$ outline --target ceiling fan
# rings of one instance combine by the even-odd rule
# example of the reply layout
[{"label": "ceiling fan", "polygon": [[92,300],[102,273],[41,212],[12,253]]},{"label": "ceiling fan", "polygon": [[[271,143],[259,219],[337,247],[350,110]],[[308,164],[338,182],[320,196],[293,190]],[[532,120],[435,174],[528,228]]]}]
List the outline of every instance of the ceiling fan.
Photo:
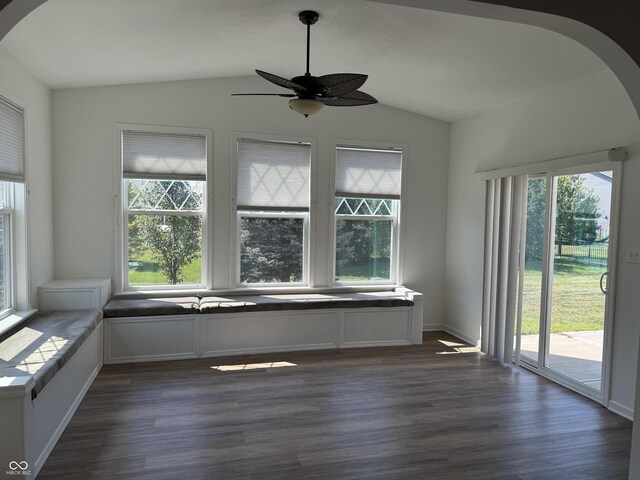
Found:
[{"label": "ceiling fan", "polygon": [[310,10],[300,11],[298,16],[301,22],[307,26],[307,43],[306,74],[294,77],[290,80],[261,70],[255,70],[259,76],[277,85],[291,90],[295,93],[255,93],[231,94],[235,96],[250,95],[261,95],[287,97],[291,98],[289,105],[291,109],[307,117],[319,111],[324,105],[345,107],[374,104],[378,102],[375,98],[370,95],[358,90],[368,78],[366,74],[343,73],[330,74],[317,77],[311,75],[309,71],[310,43],[310,27],[316,23],[319,18],[319,13]]}]

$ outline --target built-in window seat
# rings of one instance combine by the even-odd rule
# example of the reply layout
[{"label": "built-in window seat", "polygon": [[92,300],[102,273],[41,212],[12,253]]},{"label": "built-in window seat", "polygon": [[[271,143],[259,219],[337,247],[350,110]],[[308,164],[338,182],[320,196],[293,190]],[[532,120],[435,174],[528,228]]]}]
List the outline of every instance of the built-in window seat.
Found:
[{"label": "built-in window seat", "polygon": [[385,292],[284,294],[228,296],[199,296],[171,298],[117,298],[104,305],[108,294],[108,282],[73,281],[74,291],[70,290],[69,281],[60,285],[53,282],[43,289],[42,304],[76,306],[90,304],[104,309],[39,312],[0,336],[0,465],[15,467],[22,478],[35,478],[103,363],[119,363],[311,349],[418,344],[422,342],[422,295],[404,288]]},{"label": "built-in window seat", "polygon": [[104,307],[105,329],[105,363],[120,363],[293,350],[417,344],[422,343],[422,295],[405,288],[399,288],[394,291],[347,293],[275,294],[231,296],[210,296],[167,298],[115,298]]},{"label": "built-in window seat", "polygon": [[382,292],[321,294],[281,294],[261,295],[188,297],[166,298],[121,298],[112,300],[103,308],[105,318],[198,313],[218,313],[268,311],[299,310],[335,308],[393,307],[402,306],[413,306],[415,301],[404,293],[382,291]]},{"label": "built-in window seat", "polygon": [[[19,473],[22,478],[34,478],[54,446],[101,367],[103,362],[102,309],[59,311],[37,313],[9,331],[0,336],[0,422],[2,434],[0,438],[0,468],[8,469],[9,464],[21,466]],[[32,472],[25,476],[22,471]]]}]

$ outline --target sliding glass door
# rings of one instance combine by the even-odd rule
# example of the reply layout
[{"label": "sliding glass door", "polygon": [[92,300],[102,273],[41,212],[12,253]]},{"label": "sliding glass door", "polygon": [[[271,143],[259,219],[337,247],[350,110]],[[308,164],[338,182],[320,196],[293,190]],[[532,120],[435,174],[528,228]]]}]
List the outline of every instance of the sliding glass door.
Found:
[{"label": "sliding glass door", "polygon": [[546,195],[547,181],[546,177],[530,177],[528,182],[526,228],[526,237],[524,261],[524,270],[522,296],[521,343],[520,354],[523,361],[537,365],[539,353],[543,281],[543,264],[545,237],[545,225]]},{"label": "sliding glass door", "polygon": [[590,168],[529,177],[526,213],[526,235],[521,263],[523,281],[519,301],[521,306],[516,325],[520,324],[521,336],[516,335],[516,357],[523,365],[602,402],[605,397],[603,393],[603,377],[606,373],[609,320],[609,301],[612,285],[609,267],[613,259],[614,213],[614,184],[617,179],[615,170]]}]

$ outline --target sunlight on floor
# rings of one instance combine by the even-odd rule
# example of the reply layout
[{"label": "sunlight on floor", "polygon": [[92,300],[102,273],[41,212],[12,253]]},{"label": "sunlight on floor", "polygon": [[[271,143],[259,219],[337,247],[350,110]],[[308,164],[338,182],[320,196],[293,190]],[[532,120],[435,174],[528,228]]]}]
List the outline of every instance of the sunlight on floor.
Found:
[{"label": "sunlight on floor", "polygon": [[463,343],[455,342],[439,339],[438,342],[451,349],[446,351],[436,352],[437,355],[466,354],[464,353],[477,353],[481,350],[477,347],[469,345]]},{"label": "sunlight on floor", "polygon": [[438,342],[448,347],[463,347],[467,346],[466,344],[457,342],[453,342],[439,339]]},{"label": "sunlight on floor", "polygon": [[222,371],[241,371],[273,368],[290,367],[297,366],[297,364],[288,362],[269,362],[265,363],[243,364],[231,365],[227,365],[211,366],[210,368],[215,370]]},{"label": "sunlight on floor", "polygon": [[480,348],[469,346],[465,346],[467,347],[455,347],[453,351],[448,351],[436,352],[437,355],[464,354],[467,353],[476,353],[480,352]]}]

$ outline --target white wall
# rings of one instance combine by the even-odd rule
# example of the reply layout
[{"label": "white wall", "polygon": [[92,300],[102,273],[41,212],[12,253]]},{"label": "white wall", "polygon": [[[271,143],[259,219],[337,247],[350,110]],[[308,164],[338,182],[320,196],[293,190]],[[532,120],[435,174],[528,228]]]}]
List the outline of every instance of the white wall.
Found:
[{"label": "white wall", "polygon": [[[425,294],[425,324],[442,324],[444,308],[444,250],[450,124],[380,105],[352,108],[326,108],[316,115],[306,119],[289,110],[285,99],[276,97],[230,97],[231,92],[278,91],[259,78],[234,78],[60,90],[52,93],[54,167],[55,278],[90,277],[116,277],[113,179],[115,175],[114,123],[119,122],[206,128],[213,129],[214,183],[214,288],[229,288],[231,144],[232,131],[313,137],[317,140],[317,202],[319,239],[326,245],[318,245],[316,253],[328,252],[330,181],[331,141],[335,139],[406,143],[408,147],[406,195],[407,201],[404,261],[404,284]],[[326,254],[316,256],[316,278],[327,278],[329,260]]]},{"label": "white wall", "polygon": [[37,287],[53,279],[53,244],[52,199],[51,136],[51,124],[50,91],[4,49],[0,47],[0,94],[17,97],[25,107],[26,170],[27,176],[29,219],[27,227],[30,240],[30,293],[32,306],[37,306]]},{"label": "white wall", "polygon": [[630,247],[640,248],[640,223],[634,210],[640,203],[640,191],[635,183],[640,181],[640,122],[627,95],[613,74],[607,71],[574,82],[536,93],[520,102],[452,125],[448,204],[446,271],[446,300],[447,322],[451,329],[474,341],[480,338],[484,215],[484,185],[473,172],[542,161],[620,146],[631,147],[631,158],[625,162],[623,171],[619,249],[613,342],[611,408],[629,415],[634,405],[634,387],[640,325],[640,266],[625,264],[623,252]]}]

